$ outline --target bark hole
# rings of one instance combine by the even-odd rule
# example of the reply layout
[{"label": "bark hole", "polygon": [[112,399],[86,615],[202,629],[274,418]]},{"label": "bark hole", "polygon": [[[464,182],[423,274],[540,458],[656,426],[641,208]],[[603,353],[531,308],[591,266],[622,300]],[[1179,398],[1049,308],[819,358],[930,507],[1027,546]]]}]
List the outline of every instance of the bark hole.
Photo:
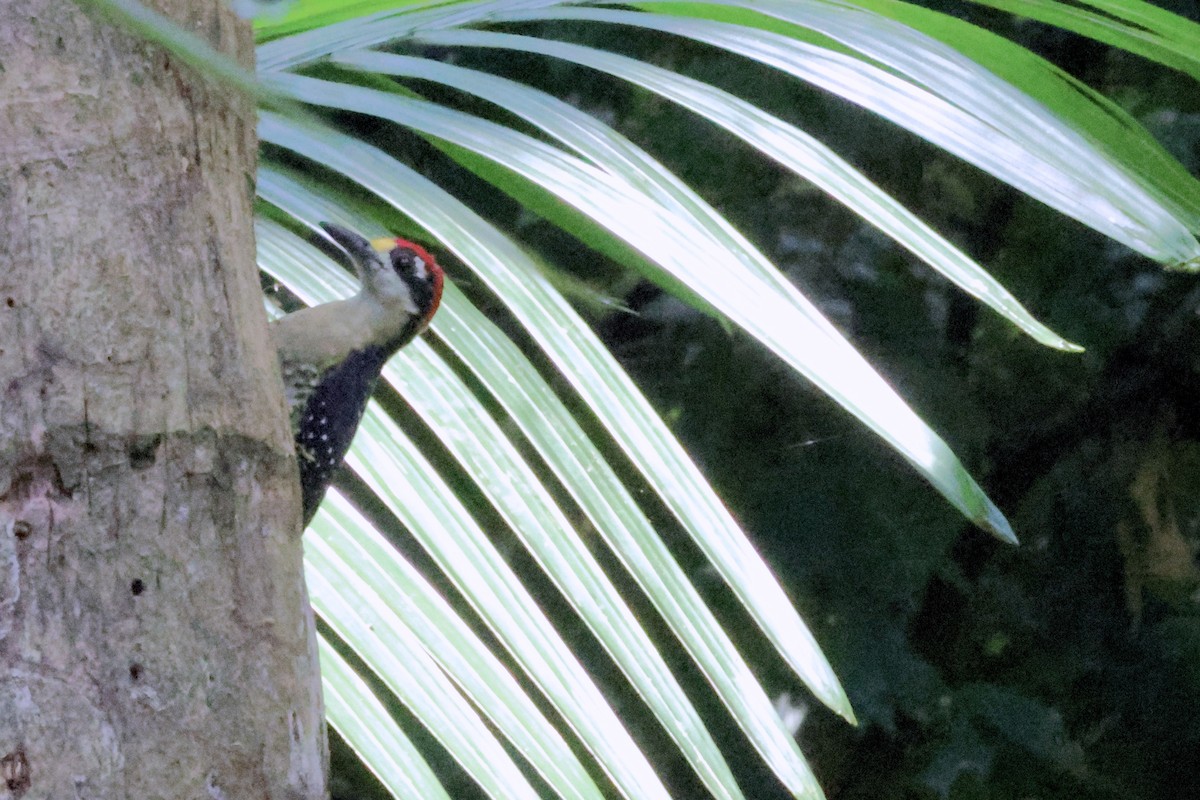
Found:
[{"label": "bark hole", "polygon": [[128,446],[127,451],[130,465],[133,470],[142,470],[154,465],[157,457],[157,450],[162,440],[162,436],[157,434],[136,437]]},{"label": "bark hole", "polygon": [[15,796],[19,796],[31,787],[30,769],[25,753],[21,748],[0,758],[0,774],[3,778],[7,789]]}]

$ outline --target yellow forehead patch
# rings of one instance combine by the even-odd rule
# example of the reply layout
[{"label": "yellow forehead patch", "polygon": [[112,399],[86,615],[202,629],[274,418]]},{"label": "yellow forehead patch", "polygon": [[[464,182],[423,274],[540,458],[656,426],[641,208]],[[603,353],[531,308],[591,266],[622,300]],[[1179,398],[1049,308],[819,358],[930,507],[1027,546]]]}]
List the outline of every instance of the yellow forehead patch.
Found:
[{"label": "yellow forehead patch", "polygon": [[373,249],[380,253],[390,252],[396,245],[396,241],[394,237],[383,237],[370,240],[370,243]]}]

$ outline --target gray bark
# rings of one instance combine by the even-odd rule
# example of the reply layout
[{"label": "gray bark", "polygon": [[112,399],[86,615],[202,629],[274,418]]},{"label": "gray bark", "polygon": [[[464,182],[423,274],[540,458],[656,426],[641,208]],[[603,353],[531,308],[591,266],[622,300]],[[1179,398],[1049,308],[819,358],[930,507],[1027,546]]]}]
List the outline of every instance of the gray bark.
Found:
[{"label": "gray bark", "polygon": [[[166,54],[63,0],[0,1],[0,798],[230,798],[323,798],[325,739],[311,617],[303,581],[296,474],[275,358],[271,352],[254,262],[251,207],[256,145],[252,102],[202,80]],[[160,0],[157,7],[246,66],[254,58],[249,29],[217,0]]]}]

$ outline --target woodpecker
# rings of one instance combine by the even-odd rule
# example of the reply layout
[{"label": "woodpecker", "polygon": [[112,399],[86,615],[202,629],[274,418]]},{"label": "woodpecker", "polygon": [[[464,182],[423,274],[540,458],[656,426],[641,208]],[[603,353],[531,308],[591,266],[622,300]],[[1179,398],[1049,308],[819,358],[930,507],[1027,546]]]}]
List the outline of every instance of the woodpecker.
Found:
[{"label": "woodpecker", "polygon": [[391,356],[427,328],[440,303],[445,275],[435,259],[421,246],[401,238],[366,239],[352,231],[333,224],[320,223],[328,235],[348,253],[362,285],[355,297],[293,312],[271,323],[272,339],[278,353],[299,464],[305,528],[309,524],[350,445],[384,364]]}]

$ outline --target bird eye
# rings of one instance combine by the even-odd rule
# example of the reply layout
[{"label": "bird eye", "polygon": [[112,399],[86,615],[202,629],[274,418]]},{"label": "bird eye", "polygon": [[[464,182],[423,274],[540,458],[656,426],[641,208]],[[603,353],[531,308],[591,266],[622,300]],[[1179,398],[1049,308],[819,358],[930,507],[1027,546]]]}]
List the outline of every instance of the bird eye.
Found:
[{"label": "bird eye", "polygon": [[392,252],[392,261],[394,269],[404,278],[415,277],[422,280],[427,280],[429,275],[428,266],[425,260],[411,249],[399,247]]}]

